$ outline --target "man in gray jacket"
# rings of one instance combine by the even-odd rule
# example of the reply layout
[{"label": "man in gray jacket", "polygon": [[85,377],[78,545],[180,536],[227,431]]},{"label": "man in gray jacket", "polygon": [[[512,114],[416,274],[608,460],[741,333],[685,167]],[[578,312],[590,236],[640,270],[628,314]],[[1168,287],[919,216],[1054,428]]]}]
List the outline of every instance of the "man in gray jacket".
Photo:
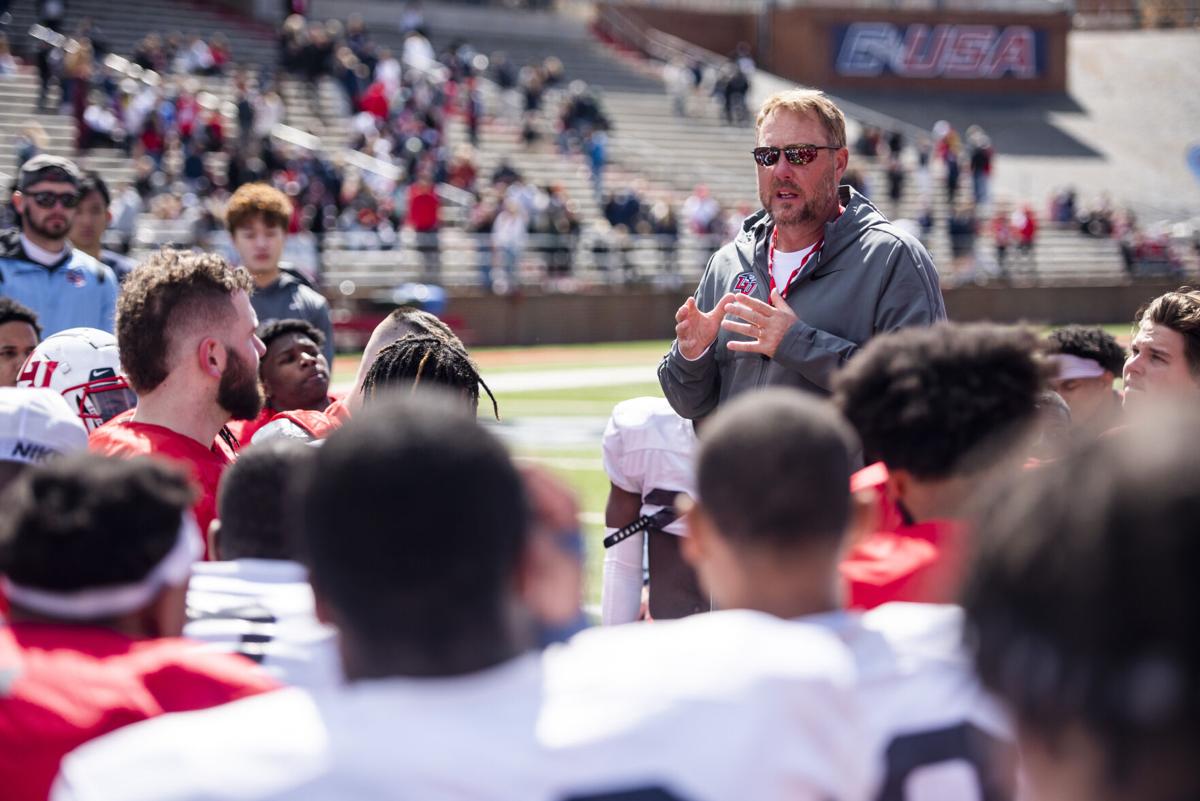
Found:
[{"label": "man in gray jacket", "polygon": [[707,415],[728,398],[745,390],[772,385],[795,386],[820,395],[829,395],[831,375],[873,335],[911,325],[928,325],[947,317],[936,270],[923,244],[890,223],[864,196],[839,183],[848,163],[844,115],[819,91],[795,89],[769,97],[758,114],[755,157],[761,210],[746,219],[738,236],[712,256],[697,290],[677,312],[676,341],[658,369],[665,397],[682,417],[693,419]]}]

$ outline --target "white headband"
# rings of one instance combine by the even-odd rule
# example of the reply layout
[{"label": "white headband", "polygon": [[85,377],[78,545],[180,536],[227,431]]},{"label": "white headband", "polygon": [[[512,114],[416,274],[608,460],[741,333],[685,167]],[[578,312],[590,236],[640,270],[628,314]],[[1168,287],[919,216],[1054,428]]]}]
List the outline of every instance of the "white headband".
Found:
[{"label": "white headband", "polygon": [[1069,354],[1056,354],[1054,358],[1058,367],[1058,374],[1055,379],[1062,381],[1078,379],[1095,378],[1102,376],[1106,370],[1097,361]]},{"label": "white headband", "polygon": [[124,615],[142,608],[153,599],[163,587],[184,585],[191,574],[192,566],[203,554],[199,531],[192,512],[189,508],[183,514],[176,542],[172,548],[144,578],[134,583],[64,592],[27,587],[14,582],[6,576],[0,576],[0,587],[9,601],[35,613],[55,618],[73,620],[88,620]]}]

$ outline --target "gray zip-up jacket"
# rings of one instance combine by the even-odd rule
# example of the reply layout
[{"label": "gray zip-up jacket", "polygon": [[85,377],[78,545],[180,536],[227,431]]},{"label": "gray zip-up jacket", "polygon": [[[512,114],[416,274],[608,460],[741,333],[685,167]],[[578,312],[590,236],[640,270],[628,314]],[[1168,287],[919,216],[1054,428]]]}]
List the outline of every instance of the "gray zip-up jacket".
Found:
[{"label": "gray zip-up jacket", "polygon": [[282,319],[302,319],[317,327],[325,336],[324,350],[331,372],[333,367],[334,353],[334,339],[329,307],[326,298],[288,270],[283,270],[276,281],[264,288],[256,288],[249,298],[259,320],[260,326],[269,322]]},{"label": "gray zip-up jacket", "polygon": [[[747,389],[775,385],[795,386],[822,395],[830,395],[832,375],[873,335],[913,325],[929,325],[946,317],[938,276],[928,252],[918,240],[890,223],[867,199],[846,185],[838,189],[844,213],[825,226],[824,245],[815,265],[808,268],[792,285],[786,300],[799,319],[783,339],[773,357],[727,350],[728,340],[750,338],[721,329],[715,343],[696,361],[684,360],[675,342],[657,372],[665,396],[682,418],[695,419],[710,414],[718,404]],[[768,248],[774,222],[762,209],[746,219],[738,236],[712,256],[694,296],[701,311],[711,311],[726,292],[744,292],[769,304]]]}]

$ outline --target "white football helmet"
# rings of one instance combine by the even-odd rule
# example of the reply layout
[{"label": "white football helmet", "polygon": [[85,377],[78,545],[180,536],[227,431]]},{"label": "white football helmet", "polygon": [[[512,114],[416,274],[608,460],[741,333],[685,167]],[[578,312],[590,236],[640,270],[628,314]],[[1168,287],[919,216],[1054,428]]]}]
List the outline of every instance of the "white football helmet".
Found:
[{"label": "white football helmet", "polygon": [[62,395],[90,432],[120,413],[136,405],[137,398],[122,375],[116,339],[113,335],[97,329],[81,327],[61,331],[43,340],[29,356],[18,375],[17,386],[50,388]]}]

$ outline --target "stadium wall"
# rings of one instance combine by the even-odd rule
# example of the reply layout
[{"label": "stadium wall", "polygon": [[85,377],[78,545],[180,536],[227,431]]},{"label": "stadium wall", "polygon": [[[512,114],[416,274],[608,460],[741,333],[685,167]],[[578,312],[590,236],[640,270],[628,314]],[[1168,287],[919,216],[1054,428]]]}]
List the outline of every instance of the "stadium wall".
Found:
[{"label": "stadium wall", "polygon": [[1068,13],[1025,13],[796,7],[768,9],[765,20],[752,13],[715,13],[629,4],[608,5],[640,26],[656,29],[721,54],[731,53],[740,42],[750,43],[757,62],[769,71],[803,84],[829,89],[869,87],[912,91],[931,90],[977,93],[1061,93],[1067,89],[1067,36],[1072,22]]},{"label": "stadium wall", "polygon": [[[513,296],[451,296],[444,317],[461,326],[469,344],[481,346],[550,344],[667,339],[674,337],[674,313],[687,296],[685,291],[617,290],[574,295],[558,294],[524,294]],[[950,318],[957,321],[1025,322],[1042,325],[1119,323],[1132,320],[1137,309],[1152,298],[1177,287],[1177,282],[1141,282],[1134,284],[1112,286],[974,287],[948,288],[943,291]]]}]

